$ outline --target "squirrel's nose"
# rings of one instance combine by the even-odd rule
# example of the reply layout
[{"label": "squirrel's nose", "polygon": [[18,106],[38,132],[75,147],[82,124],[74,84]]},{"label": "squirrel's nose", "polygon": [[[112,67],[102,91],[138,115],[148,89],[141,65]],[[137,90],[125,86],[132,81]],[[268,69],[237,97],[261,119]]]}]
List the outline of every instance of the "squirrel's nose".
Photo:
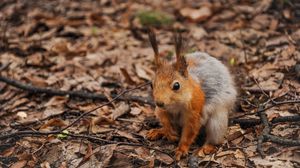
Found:
[{"label": "squirrel's nose", "polygon": [[159,101],[157,101],[156,104],[158,107],[164,107],[164,103]]}]

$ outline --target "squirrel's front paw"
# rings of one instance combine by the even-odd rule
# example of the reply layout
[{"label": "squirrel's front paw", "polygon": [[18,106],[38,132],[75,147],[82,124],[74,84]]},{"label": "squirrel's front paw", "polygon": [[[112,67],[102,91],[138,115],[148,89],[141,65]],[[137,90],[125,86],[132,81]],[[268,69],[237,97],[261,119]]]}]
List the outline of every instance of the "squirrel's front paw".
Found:
[{"label": "squirrel's front paw", "polygon": [[169,141],[174,142],[178,140],[178,138],[177,134],[173,134],[169,131],[166,131],[162,128],[158,129],[152,129],[146,134],[148,135],[146,135],[149,140],[156,140],[163,137],[167,139]]},{"label": "squirrel's front paw", "polygon": [[164,135],[164,136],[168,141],[175,142],[179,139],[178,138],[177,134],[173,134],[169,133],[167,134]]},{"label": "squirrel's front paw", "polygon": [[188,154],[188,148],[186,147],[178,147],[175,152],[175,156],[177,161],[181,160],[180,159]]},{"label": "squirrel's front paw", "polygon": [[218,150],[217,149],[215,146],[209,144],[205,144],[205,145],[201,147],[198,151],[198,155],[201,156],[202,154],[202,153],[206,155],[214,153]]},{"label": "squirrel's front paw", "polygon": [[152,129],[147,133],[146,137],[147,135],[147,139],[152,140],[156,140],[160,138],[164,135],[163,132],[163,130],[161,129]]}]

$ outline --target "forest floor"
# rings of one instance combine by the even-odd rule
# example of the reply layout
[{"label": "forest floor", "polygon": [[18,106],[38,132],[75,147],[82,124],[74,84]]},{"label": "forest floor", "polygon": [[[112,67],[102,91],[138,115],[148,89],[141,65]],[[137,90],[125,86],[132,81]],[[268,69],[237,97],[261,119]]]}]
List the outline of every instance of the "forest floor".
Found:
[{"label": "forest floor", "polygon": [[[206,1],[195,2],[191,0],[183,1],[175,0],[165,1],[151,0],[143,1],[103,0],[99,1],[85,0],[63,0],[59,1],[45,0],[1,0],[0,5],[0,160],[0,167],[61,167],[239,167],[300,167],[300,51],[300,3],[295,0],[264,0],[258,1],[236,0]],[[147,30],[149,26],[155,27],[161,54],[166,57],[172,58],[174,51],[172,36],[174,28],[182,32],[187,42],[188,52],[199,51],[206,52],[220,60],[229,67],[234,76],[239,93],[235,111],[230,116],[230,125],[228,131],[227,141],[212,155],[203,155],[195,153],[200,146],[194,143],[188,156],[177,162],[173,159],[177,144],[164,140],[150,141],[145,138],[147,131],[160,125],[154,117],[151,89],[149,84],[154,74],[153,52],[147,40]]]}]

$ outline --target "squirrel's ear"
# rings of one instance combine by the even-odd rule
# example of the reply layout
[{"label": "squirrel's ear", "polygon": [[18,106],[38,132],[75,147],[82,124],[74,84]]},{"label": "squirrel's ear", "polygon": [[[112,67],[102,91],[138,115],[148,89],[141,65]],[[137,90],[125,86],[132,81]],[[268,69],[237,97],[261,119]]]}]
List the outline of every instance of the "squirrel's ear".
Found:
[{"label": "squirrel's ear", "polygon": [[158,42],[157,44],[156,36],[152,28],[149,28],[148,30],[148,34],[149,40],[153,49],[155,58],[155,63],[158,68],[161,64],[161,61],[159,57]]},{"label": "squirrel's ear", "polygon": [[187,63],[185,59],[183,53],[182,55],[183,45],[183,41],[181,33],[177,32],[175,32],[174,35],[174,40],[176,55],[176,62],[175,67],[178,72],[184,76],[187,76],[188,72],[187,71]]}]

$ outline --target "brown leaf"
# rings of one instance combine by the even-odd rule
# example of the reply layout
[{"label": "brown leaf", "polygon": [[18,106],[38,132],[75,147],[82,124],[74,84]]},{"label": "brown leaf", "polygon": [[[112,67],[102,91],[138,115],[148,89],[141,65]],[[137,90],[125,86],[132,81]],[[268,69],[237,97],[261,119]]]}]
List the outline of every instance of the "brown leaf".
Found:
[{"label": "brown leaf", "polygon": [[18,120],[22,121],[23,120],[27,118],[27,113],[23,111],[19,111],[16,115]]},{"label": "brown leaf", "polygon": [[53,96],[45,105],[46,107],[50,106],[54,106],[63,105],[61,104],[67,103],[65,102],[69,99],[67,97],[63,96]]},{"label": "brown leaf", "polygon": [[64,111],[63,107],[48,106],[45,110],[44,109],[43,116],[44,118],[55,115],[62,114]]},{"label": "brown leaf", "polygon": [[116,122],[115,121],[107,117],[100,115],[102,116],[97,117],[93,117],[92,120],[92,122],[90,124],[90,128],[91,132],[96,134],[97,133],[103,133],[108,132],[114,129],[101,127],[103,125],[112,125]]},{"label": "brown leaf", "polygon": [[152,78],[147,74],[143,65],[139,64],[135,64],[135,70],[137,74],[137,76],[141,78],[142,79],[144,79],[150,81]]},{"label": "brown leaf", "polygon": [[30,101],[26,98],[22,98],[17,100],[14,102],[15,103],[11,105],[10,108],[13,109],[24,104],[29,102]]},{"label": "brown leaf", "polygon": [[173,157],[172,159],[169,155],[159,152],[157,153],[156,153],[155,157],[158,161],[159,160],[167,165],[168,165],[172,164],[174,160],[173,161]]},{"label": "brown leaf", "polygon": [[92,146],[89,142],[87,145],[88,145],[87,150],[85,154],[85,155],[81,161],[77,166],[77,168],[79,167],[88,161],[93,154],[93,151]]},{"label": "brown leaf", "polygon": [[242,136],[243,135],[241,131],[237,131],[232,134],[228,135],[227,140],[230,141],[234,140]]},{"label": "brown leaf", "polygon": [[11,155],[15,152],[15,147],[10,147],[12,148],[7,149],[0,153],[2,156],[7,157]]},{"label": "brown leaf", "polygon": [[93,117],[92,120],[93,125],[97,125],[110,124],[114,124],[115,121],[107,117],[103,116],[98,116],[100,117]]},{"label": "brown leaf", "polygon": [[123,102],[121,102],[117,108],[113,111],[112,115],[112,119],[115,120],[119,117],[129,112],[130,111],[130,107],[127,103]]},{"label": "brown leaf", "polygon": [[121,131],[117,131],[117,135],[118,133],[119,135],[128,139],[133,142],[138,142],[138,141],[135,137],[134,138],[132,134],[127,132]]},{"label": "brown leaf", "polygon": [[27,57],[26,64],[35,66],[39,66],[42,65],[43,57],[41,53],[36,53]]},{"label": "brown leaf", "polygon": [[126,83],[130,84],[131,85],[135,85],[136,83],[131,77],[128,72],[125,68],[120,68],[122,74],[125,78]]},{"label": "brown leaf", "polygon": [[45,123],[45,124],[41,126],[40,130],[46,131],[44,130],[49,130],[48,126],[49,127],[61,127],[59,128],[66,126],[66,123],[62,120],[58,118],[55,118],[51,119]]},{"label": "brown leaf", "polygon": [[187,7],[180,10],[180,14],[185,17],[189,19],[190,21],[195,22],[199,22],[207,20],[212,14],[211,8],[207,6],[203,6],[199,9],[195,9]]},{"label": "brown leaf", "polygon": [[50,163],[46,161],[44,161],[44,162],[40,164],[41,168],[51,168]]},{"label": "brown leaf", "polygon": [[207,36],[207,33],[205,29],[201,27],[195,26],[194,25],[191,29],[191,33],[193,37],[197,40],[201,40],[203,37]]},{"label": "brown leaf", "polygon": [[111,144],[109,145],[105,145],[100,147],[99,150],[99,154],[101,154],[101,157],[98,159],[100,163],[100,166],[98,167],[110,167],[109,164],[115,150],[117,146],[117,144]]},{"label": "brown leaf", "polygon": [[134,108],[131,108],[130,114],[134,115],[138,115],[143,111],[141,109],[137,107],[132,107]]},{"label": "brown leaf", "polygon": [[19,161],[13,164],[10,168],[21,168],[26,167],[24,166],[28,163],[27,162],[26,160],[23,160]]},{"label": "brown leaf", "polygon": [[28,72],[25,76],[26,79],[33,85],[37,87],[47,87],[48,85],[45,79],[42,78],[38,76],[32,75],[34,74],[28,74]]}]

